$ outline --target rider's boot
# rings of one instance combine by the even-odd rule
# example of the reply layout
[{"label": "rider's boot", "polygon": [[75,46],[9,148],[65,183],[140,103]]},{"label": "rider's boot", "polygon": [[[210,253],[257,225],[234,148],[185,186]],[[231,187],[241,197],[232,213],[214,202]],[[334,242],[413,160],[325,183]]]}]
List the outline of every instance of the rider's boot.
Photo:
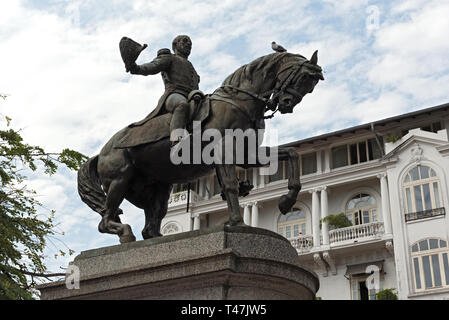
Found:
[{"label": "rider's boot", "polygon": [[174,109],[170,125],[170,130],[171,134],[170,138],[171,142],[171,149],[175,146],[187,135],[187,131],[183,130],[186,126],[189,112],[190,105],[186,102],[178,104],[178,106]]}]

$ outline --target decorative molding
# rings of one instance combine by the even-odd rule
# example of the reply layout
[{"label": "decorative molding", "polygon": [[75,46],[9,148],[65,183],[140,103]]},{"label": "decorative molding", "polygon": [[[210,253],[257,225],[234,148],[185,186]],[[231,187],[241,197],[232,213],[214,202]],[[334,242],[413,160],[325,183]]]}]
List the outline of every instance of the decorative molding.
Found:
[{"label": "decorative molding", "polygon": [[255,201],[248,204],[253,207],[263,208],[263,207],[260,201]]},{"label": "decorative molding", "polygon": [[410,151],[411,153],[411,157],[410,162],[415,162],[418,164],[419,164],[421,160],[425,159],[423,156],[423,150],[420,146],[419,143],[416,143],[416,145],[412,147]]},{"label": "decorative molding", "polygon": [[440,146],[436,148],[440,154],[444,157],[448,157],[449,155],[449,144],[445,144],[447,145]]},{"label": "decorative molding", "polygon": [[183,231],[182,228],[182,227],[179,223],[172,221],[170,221],[165,224],[161,230],[161,233],[164,235],[179,233]]},{"label": "decorative molding", "polygon": [[201,214],[199,213],[192,213],[191,216],[193,218],[201,218]]},{"label": "decorative molding", "polygon": [[393,241],[391,240],[385,242],[385,246],[387,250],[391,255],[392,256],[394,256],[394,248]]},{"label": "decorative molding", "polygon": [[336,275],[337,274],[337,270],[335,265],[335,261],[334,259],[329,252],[330,251],[327,251],[323,252],[323,258],[328,264],[330,268],[332,275]]},{"label": "decorative molding", "polygon": [[376,176],[378,179],[387,178],[387,173],[385,172],[383,172],[376,175]]},{"label": "decorative molding", "polygon": [[327,277],[328,275],[327,267],[325,262],[322,259],[319,253],[314,253],[313,256],[313,258],[316,264],[322,269],[322,273],[323,277]]}]

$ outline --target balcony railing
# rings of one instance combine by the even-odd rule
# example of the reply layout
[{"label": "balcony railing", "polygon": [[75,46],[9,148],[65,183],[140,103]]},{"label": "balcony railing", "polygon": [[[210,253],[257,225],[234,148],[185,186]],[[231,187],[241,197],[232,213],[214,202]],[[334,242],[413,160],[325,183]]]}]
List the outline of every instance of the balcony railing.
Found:
[{"label": "balcony railing", "polygon": [[313,238],[312,236],[302,235],[302,236],[291,238],[289,238],[293,247],[300,253],[308,252],[313,246]]},{"label": "balcony railing", "polygon": [[[187,199],[188,191],[182,191],[170,195],[170,197],[168,203],[168,207],[171,207],[179,205],[186,205],[187,203]],[[198,201],[202,199],[201,198],[197,193],[192,190],[190,190],[190,203],[193,203]]]},{"label": "balcony railing", "polygon": [[363,224],[342,228],[329,231],[329,240],[331,244],[345,241],[350,240],[355,240],[368,237],[379,236],[384,233],[384,227],[383,222],[375,222],[371,223]]},{"label": "balcony railing", "polygon": [[421,219],[432,217],[436,216],[445,215],[445,208],[443,207],[441,208],[440,208],[428,210],[418,212],[410,213],[405,214],[405,220],[406,222]]}]

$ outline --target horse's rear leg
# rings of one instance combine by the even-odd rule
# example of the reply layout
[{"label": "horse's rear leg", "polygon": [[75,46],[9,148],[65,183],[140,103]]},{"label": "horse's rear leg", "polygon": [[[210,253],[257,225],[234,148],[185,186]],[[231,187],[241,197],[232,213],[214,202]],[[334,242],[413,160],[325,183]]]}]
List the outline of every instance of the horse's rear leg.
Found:
[{"label": "horse's rear leg", "polygon": [[172,186],[171,184],[157,184],[149,188],[151,193],[145,192],[147,194],[151,194],[151,197],[148,197],[144,208],[146,220],[145,221],[145,226],[142,231],[142,235],[144,239],[162,236],[160,232],[161,224],[162,219],[164,218],[167,212],[168,206],[168,202]]},{"label": "horse's rear leg", "polygon": [[216,165],[216,171],[219,178],[221,182],[222,190],[226,197],[228,208],[230,212],[230,220],[225,224],[232,226],[243,224],[243,220],[240,214],[240,208],[238,199],[239,191],[239,186],[235,169],[235,165],[219,164],[221,165]]},{"label": "horse's rear leg", "polygon": [[121,172],[122,175],[111,182],[107,191],[107,194],[104,214],[99,226],[99,232],[106,233],[117,234],[120,238],[121,243],[131,242],[136,240],[131,228],[128,224],[121,224],[118,214],[120,211],[119,207],[124,199],[126,191],[129,189],[129,183],[131,175],[131,170],[126,170],[125,172]]}]

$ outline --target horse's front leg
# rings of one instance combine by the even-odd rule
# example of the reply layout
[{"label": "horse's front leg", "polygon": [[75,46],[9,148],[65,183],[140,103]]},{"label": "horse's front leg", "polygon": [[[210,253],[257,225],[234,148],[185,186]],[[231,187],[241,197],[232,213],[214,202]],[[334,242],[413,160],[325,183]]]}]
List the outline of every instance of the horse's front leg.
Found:
[{"label": "horse's front leg", "polygon": [[239,186],[236,173],[235,165],[225,164],[216,164],[216,171],[219,181],[221,182],[222,190],[224,193],[227,201],[228,209],[230,212],[230,220],[225,225],[233,226],[243,224],[243,220],[240,214],[240,209],[238,197],[239,193]]},{"label": "horse's front leg", "polygon": [[[280,147],[276,148],[264,147],[259,147],[257,155],[257,160],[255,164],[245,163],[247,164],[240,166],[246,169],[252,167],[254,168],[271,166],[272,165],[271,161],[277,161],[278,164],[281,161],[286,161],[288,170],[288,186],[289,192],[285,195],[281,196],[279,200],[278,206],[282,214],[288,213],[297,200],[298,193],[301,189],[300,179],[299,156],[294,148],[284,148]],[[265,155],[263,158],[260,156]]]},{"label": "horse's front leg", "polygon": [[297,200],[298,193],[301,189],[299,166],[299,156],[294,148],[278,148],[278,161],[287,161],[288,175],[288,186],[289,192],[285,195],[281,196],[279,201],[278,206],[282,214],[288,213]]}]

